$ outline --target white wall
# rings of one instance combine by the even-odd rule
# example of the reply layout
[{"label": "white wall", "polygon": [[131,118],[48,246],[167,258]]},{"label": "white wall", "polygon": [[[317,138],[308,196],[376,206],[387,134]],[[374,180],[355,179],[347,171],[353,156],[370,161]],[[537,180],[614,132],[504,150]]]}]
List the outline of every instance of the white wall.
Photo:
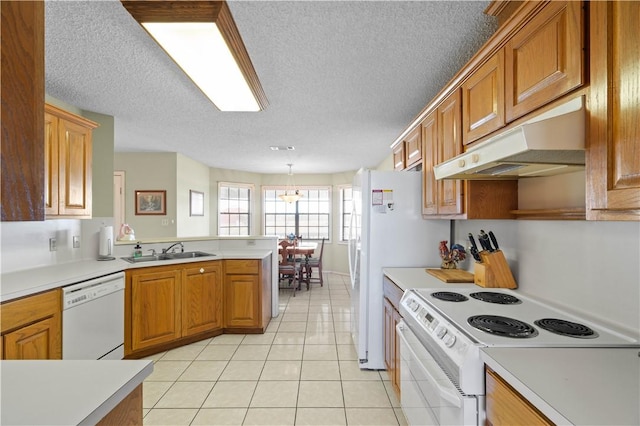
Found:
[{"label": "white wall", "polygon": [[[211,199],[210,187],[209,183],[210,177],[209,167],[201,163],[191,159],[181,154],[177,154],[176,177],[176,211],[177,217],[176,236],[180,238],[185,237],[209,236],[210,220],[212,213],[210,206],[205,204]],[[192,190],[204,193],[205,206],[204,211],[204,216],[190,216],[190,191]]]}]

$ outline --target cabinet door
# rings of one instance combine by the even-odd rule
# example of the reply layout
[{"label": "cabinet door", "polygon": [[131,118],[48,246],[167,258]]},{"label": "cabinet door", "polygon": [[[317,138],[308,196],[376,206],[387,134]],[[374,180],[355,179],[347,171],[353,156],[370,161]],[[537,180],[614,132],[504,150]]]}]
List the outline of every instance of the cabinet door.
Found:
[{"label": "cabinet door", "polygon": [[408,168],[413,166],[420,162],[421,160],[422,145],[421,140],[421,130],[419,126],[409,134],[405,140],[405,167]]},{"label": "cabinet door", "polygon": [[422,168],[422,202],[423,200],[422,211],[423,215],[437,215],[437,183],[434,173],[434,168],[438,163],[438,143],[437,120],[437,113],[434,111],[425,118],[421,124],[422,134],[422,142],[423,146],[422,151]]},{"label": "cabinet door", "polygon": [[404,142],[399,143],[393,150],[393,156],[394,170],[400,171],[405,169],[405,149]]},{"label": "cabinet door", "polygon": [[[438,163],[442,162],[461,154],[462,150],[461,129],[461,99],[460,90],[456,90],[444,100],[437,110],[438,144]],[[462,180],[443,179],[437,182],[438,202],[438,213],[443,215],[460,214],[465,210],[462,201]]]},{"label": "cabinet door", "polygon": [[131,294],[132,350],[137,350],[178,339],[181,335],[180,304],[180,270],[166,270],[153,272],[133,272],[131,282]]},{"label": "cabinet door", "polygon": [[383,333],[384,343],[384,360],[390,381],[393,377],[394,367],[393,350],[394,352],[394,333],[392,332],[393,322],[393,314],[395,310],[387,298],[383,298],[384,322],[384,328]]},{"label": "cabinet door", "polygon": [[507,42],[505,50],[506,120],[509,122],[542,106],[583,84],[584,65],[583,42],[583,4],[579,1],[554,1],[549,3]]},{"label": "cabinet door", "polygon": [[182,337],[221,328],[223,324],[223,310],[222,306],[223,280],[221,273],[221,265],[217,262],[186,267],[182,273],[182,297],[181,301],[182,307]]},{"label": "cabinet door", "polygon": [[85,127],[75,123],[60,119],[59,124],[59,177],[59,215],[91,216],[92,179],[91,172],[92,151],[91,138],[91,129]]},{"label": "cabinet door", "polygon": [[462,87],[463,123],[463,144],[468,144],[504,126],[505,122],[504,101],[504,51],[501,49],[484,64],[472,74]]},{"label": "cabinet door", "polygon": [[4,356],[6,360],[30,360],[59,359],[61,358],[59,350],[56,346],[57,338],[60,335],[58,319],[51,317],[21,328],[3,336]]},{"label": "cabinet door", "polygon": [[393,351],[392,355],[394,368],[391,380],[394,389],[399,400],[400,399],[401,387],[401,369],[400,346],[400,338],[396,331],[396,325],[400,322],[402,318],[398,312],[395,309],[393,312],[393,336],[394,340]]},{"label": "cabinet door", "polygon": [[260,307],[261,303],[260,296],[260,284],[258,275],[239,275],[227,275],[225,278],[225,286],[224,290],[225,302],[225,327],[258,327],[260,324]]},{"label": "cabinet door", "polygon": [[45,169],[45,211],[46,215],[57,215],[59,202],[58,195],[59,169],[58,154],[59,150],[58,141],[58,118],[49,113],[45,113],[44,126],[44,153],[45,161],[44,165]]},{"label": "cabinet door", "polygon": [[637,100],[640,95],[640,40],[636,34],[640,9],[640,2],[590,2],[591,12],[591,106],[589,146],[586,159],[587,191],[587,218],[595,220],[639,220],[640,199],[640,105]]}]

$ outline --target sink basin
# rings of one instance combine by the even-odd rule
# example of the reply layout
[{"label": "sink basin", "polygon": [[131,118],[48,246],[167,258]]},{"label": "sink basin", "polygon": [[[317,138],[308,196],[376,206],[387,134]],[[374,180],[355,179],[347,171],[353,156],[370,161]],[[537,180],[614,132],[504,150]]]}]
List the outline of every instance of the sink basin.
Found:
[{"label": "sink basin", "polygon": [[199,251],[189,251],[191,252],[171,253],[165,253],[158,255],[159,260],[168,260],[179,259],[194,258],[211,256],[215,256],[215,254],[211,254]]},{"label": "sink basin", "polygon": [[128,262],[132,263],[136,263],[154,261],[172,260],[181,259],[186,259],[204,257],[211,257],[216,255],[208,253],[199,251],[188,251],[190,252],[174,253],[165,253],[157,255],[146,255],[139,257],[123,257],[122,259]]}]

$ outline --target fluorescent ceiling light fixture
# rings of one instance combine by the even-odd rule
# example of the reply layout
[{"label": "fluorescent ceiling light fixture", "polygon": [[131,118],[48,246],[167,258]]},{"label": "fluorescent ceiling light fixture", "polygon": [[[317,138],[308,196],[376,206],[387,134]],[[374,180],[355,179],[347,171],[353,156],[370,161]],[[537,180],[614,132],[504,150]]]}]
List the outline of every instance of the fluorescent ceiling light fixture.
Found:
[{"label": "fluorescent ceiling light fixture", "polygon": [[226,3],[219,1],[122,1],[123,5],[131,14],[215,105],[222,111],[260,111],[268,104],[267,100]]}]

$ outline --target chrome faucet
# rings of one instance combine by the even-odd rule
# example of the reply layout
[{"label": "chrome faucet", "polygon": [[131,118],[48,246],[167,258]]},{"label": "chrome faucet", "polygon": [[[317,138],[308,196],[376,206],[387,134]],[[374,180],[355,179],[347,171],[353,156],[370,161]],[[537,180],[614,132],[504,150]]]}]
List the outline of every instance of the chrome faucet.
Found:
[{"label": "chrome faucet", "polygon": [[[168,253],[170,249],[171,249],[175,246],[179,245],[181,249],[181,252],[184,252],[184,246],[182,242],[178,242],[171,245],[165,249],[162,249],[162,253]],[[175,248],[172,250],[175,251]]]}]

